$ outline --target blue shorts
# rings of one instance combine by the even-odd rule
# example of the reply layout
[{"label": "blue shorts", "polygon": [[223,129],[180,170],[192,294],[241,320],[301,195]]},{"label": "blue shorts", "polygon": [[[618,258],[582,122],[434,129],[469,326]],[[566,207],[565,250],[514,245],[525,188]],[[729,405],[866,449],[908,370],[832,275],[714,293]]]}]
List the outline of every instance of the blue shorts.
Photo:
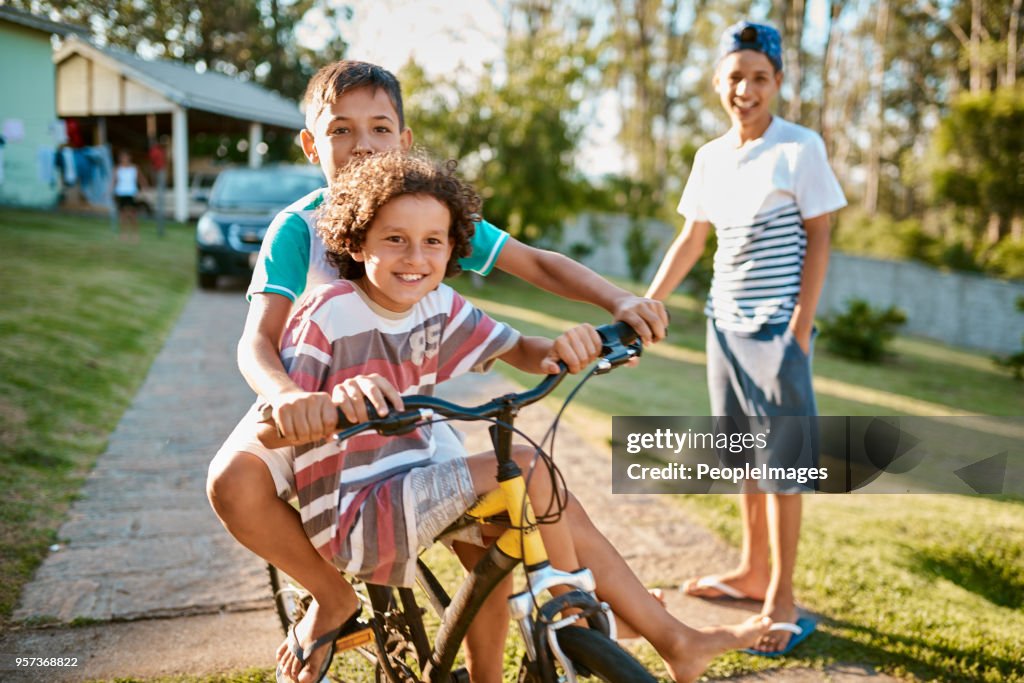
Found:
[{"label": "blue shorts", "polygon": [[[754,423],[771,425],[766,448],[753,448],[747,453],[738,455],[723,453],[719,456],[727,466],[743,466],[743,462],[762,467],[805,468],[818,467],[819,441],[816,405],[811,378],[811,354],[805,354],[789,330],[788,323],[766,325],[754,334],[743,334],[719,329],[710,318],[707,325],[707,374],[712,416],[721,418],[722,431],[750,433]],[[813,490],[813,482],[801,483],[795,480],[770,479],[757,482],[761,490],[787,493]],[[769,419],[784,416],[812,418],[779,420]],[[812,336],[811,352],[813,348],[815,332]],[[755,421],[749,418],[769,418]]]}]

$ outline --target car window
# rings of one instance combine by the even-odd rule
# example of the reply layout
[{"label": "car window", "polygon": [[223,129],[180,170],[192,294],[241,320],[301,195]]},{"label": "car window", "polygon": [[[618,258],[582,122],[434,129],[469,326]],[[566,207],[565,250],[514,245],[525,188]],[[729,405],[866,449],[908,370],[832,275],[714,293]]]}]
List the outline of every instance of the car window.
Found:
[{"label": "car window", "polygon": [[323,178],[313,173],[292,171],[283,169],[259,170],[238,169],[221,173],[214,187],[211,203],[218,206],[283,205],[291,203],[312,191],[324,186]]}]

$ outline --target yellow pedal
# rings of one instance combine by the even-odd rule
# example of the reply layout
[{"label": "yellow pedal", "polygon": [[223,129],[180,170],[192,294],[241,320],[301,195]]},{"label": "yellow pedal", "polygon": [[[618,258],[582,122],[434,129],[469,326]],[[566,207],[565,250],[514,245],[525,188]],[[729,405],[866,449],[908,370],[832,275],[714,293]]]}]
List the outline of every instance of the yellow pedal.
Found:
[{"label": "yellow pedal", "polygon": [[336,651],[340,652],[365,645],[373,641],[374,638],[372,629],[368,626],[365,628],[342,637],[335,641]]}]

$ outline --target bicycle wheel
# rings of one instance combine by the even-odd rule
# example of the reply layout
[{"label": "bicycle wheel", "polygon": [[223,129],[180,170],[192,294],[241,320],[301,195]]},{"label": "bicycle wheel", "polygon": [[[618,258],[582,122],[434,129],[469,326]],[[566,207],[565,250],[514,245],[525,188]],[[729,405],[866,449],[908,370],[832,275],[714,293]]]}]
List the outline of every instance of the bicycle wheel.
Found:
[{"label": "bicycle wheel", "polygon": [[[558,645],[569,660],[573,663],[578,678],[583,679],[590,677],[609,683],[657,683],[657,679],[617,643],[594,629],[571,626],[562,629],[557,632]],[[548,678],[544,674],[554,674],[553,665],[557,662],[549,649],[545,648],[543,656],[552,668],[533,680],[559,680],[554,676]]]}]

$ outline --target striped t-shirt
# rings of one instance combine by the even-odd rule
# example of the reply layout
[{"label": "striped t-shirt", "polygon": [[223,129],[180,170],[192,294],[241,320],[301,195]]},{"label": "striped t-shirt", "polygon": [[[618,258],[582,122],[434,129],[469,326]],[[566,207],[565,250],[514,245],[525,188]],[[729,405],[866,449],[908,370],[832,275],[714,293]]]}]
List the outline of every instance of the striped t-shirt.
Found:
[{"label": "striped t-shirt", "polygon": [[[405,313],[397,314],[378,307],[352,282],[339,280],[312,291],[290,319],[282,339],[282,359],[291,378],[304,390],[329,392],[347,378],[373,373],[383,376],[402,394],[432,394],[434,385],[472,370],[482,371],[518,341],[519,333],[506,325],[492,320],[444,283]],[[319,553],[347,573],[377,584],[412,585],[414,578],[417,547],[415,509],[408,474],[414,468],[430,464],[437,450],[432,428],[427,425],[405,435],[387,438],[368,431],[338,445],[334,440],[293,450],[295,481],[304,529]]]},{"label": "striped t-shirt", "polygon": [[700,148],[677,210],[691,220],[711,222],[716,230],[718,245],[714,260],[714,273],[705,311],[719,328],[741,333],[755,333],[765,324],[787,323],[792,315],[800,290],[806,245],[804,221],[845,207],[846,199],[828,163],[822,139],[811,130],[775,117],[761,137],[741,145],[736,128]]}]

